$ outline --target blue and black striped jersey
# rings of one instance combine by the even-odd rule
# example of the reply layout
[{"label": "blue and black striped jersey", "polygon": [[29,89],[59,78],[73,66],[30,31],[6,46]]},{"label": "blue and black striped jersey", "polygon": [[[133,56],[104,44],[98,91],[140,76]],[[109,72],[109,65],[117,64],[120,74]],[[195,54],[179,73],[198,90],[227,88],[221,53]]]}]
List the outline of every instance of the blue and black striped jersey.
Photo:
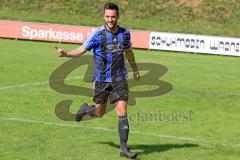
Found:
[{"label": "blue and black striped jersey", "polygon": [[84,43],[83,46],[86,50],[91,51],[89,50],[93,49],[94,59],[94,66],[93,81],[100,82],[110,82],[117,81],[125,79],[127,79],[127,71],[124,64],[124,50],[128,49],[131,47],[130,36],[130,31],[118,25],[118,29],[117,33],[112,33],[107,30],[104,26],[98,28],[91,33],[88,38]]}]

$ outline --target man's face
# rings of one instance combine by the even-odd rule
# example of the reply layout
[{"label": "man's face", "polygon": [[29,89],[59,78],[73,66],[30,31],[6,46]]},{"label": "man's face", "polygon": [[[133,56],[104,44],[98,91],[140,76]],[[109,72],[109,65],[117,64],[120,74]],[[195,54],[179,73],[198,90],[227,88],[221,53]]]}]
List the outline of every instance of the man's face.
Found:
[{"label": "man's face", "polygon": [[110,30],[114,28],[117,24],[118,17],[117,15],[117,11],[115,10],[106,9],[104,13],[104,17],[105,23]]}]

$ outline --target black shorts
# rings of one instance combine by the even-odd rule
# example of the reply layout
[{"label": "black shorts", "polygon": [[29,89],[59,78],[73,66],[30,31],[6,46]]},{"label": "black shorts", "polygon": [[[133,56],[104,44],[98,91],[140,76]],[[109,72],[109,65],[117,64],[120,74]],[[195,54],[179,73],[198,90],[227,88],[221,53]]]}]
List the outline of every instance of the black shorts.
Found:
[{"label": "black shorts", "polygon": [[106,82],[94,82],[93,87],[94,87],[94,91],[93,100],[96,104],[106,104],[109,97],[109,99],[112,104],[116,102],[121,100],[126,101],[128,101],[128,85],[127,80],[120,80],[122,81],[110,82],[112,83]]}]

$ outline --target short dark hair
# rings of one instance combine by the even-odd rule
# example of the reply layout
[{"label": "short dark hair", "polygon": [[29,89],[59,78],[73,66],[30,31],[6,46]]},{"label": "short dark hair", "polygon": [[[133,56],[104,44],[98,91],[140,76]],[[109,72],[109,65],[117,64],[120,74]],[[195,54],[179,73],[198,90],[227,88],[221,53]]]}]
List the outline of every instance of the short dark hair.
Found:
[{"label": "short dark hair", "polygon": [[112,10],[116,10],[118,16],[119,16],[119,12],[118,5],[114,3],[110,2],[110,3],[105,4],[104,8],[104,12],[105,14],[105,10],[109,9]]}]

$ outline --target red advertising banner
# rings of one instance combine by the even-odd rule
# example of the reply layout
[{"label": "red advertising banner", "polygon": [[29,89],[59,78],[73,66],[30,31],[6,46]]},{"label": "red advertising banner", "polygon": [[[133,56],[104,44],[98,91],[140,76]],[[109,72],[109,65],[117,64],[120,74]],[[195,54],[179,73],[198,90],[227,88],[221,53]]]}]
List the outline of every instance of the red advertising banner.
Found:
[{"label": "red advertising banner", "polygon": [[[90,32],[94,30],[94,27],[77,26],[73,25],[60,25],[56,24],[38,23],[31,22],[11,21],[7,21],[1,20],[0,23],[0,37],[6,38],[25,39],[32,40],[53,41],[69,42],[74,43],[83,43],[87,38]],[[144,31],[130,30],[132,39],[132,43],[134,48],[149,48],[150,32]]]},{"label": "red advertising banner", "polygon": [[146,31],[130,30],[131,35],[131,39],[133,48],[139,48],[148,49],[149,47],[150,36],[150,32]]},{"label": "red advertising banner", "polygon": [[87,36],[92,30],[94,28],[90,27],[75,26],[69,25],[58,25],[52,24],[38,23],[26,22],[6,21],[0,21],[0,37],[12,38],[21,39],[37,40],[50,41],[59,41],[66,42],[79,43],[83,43]]}]

